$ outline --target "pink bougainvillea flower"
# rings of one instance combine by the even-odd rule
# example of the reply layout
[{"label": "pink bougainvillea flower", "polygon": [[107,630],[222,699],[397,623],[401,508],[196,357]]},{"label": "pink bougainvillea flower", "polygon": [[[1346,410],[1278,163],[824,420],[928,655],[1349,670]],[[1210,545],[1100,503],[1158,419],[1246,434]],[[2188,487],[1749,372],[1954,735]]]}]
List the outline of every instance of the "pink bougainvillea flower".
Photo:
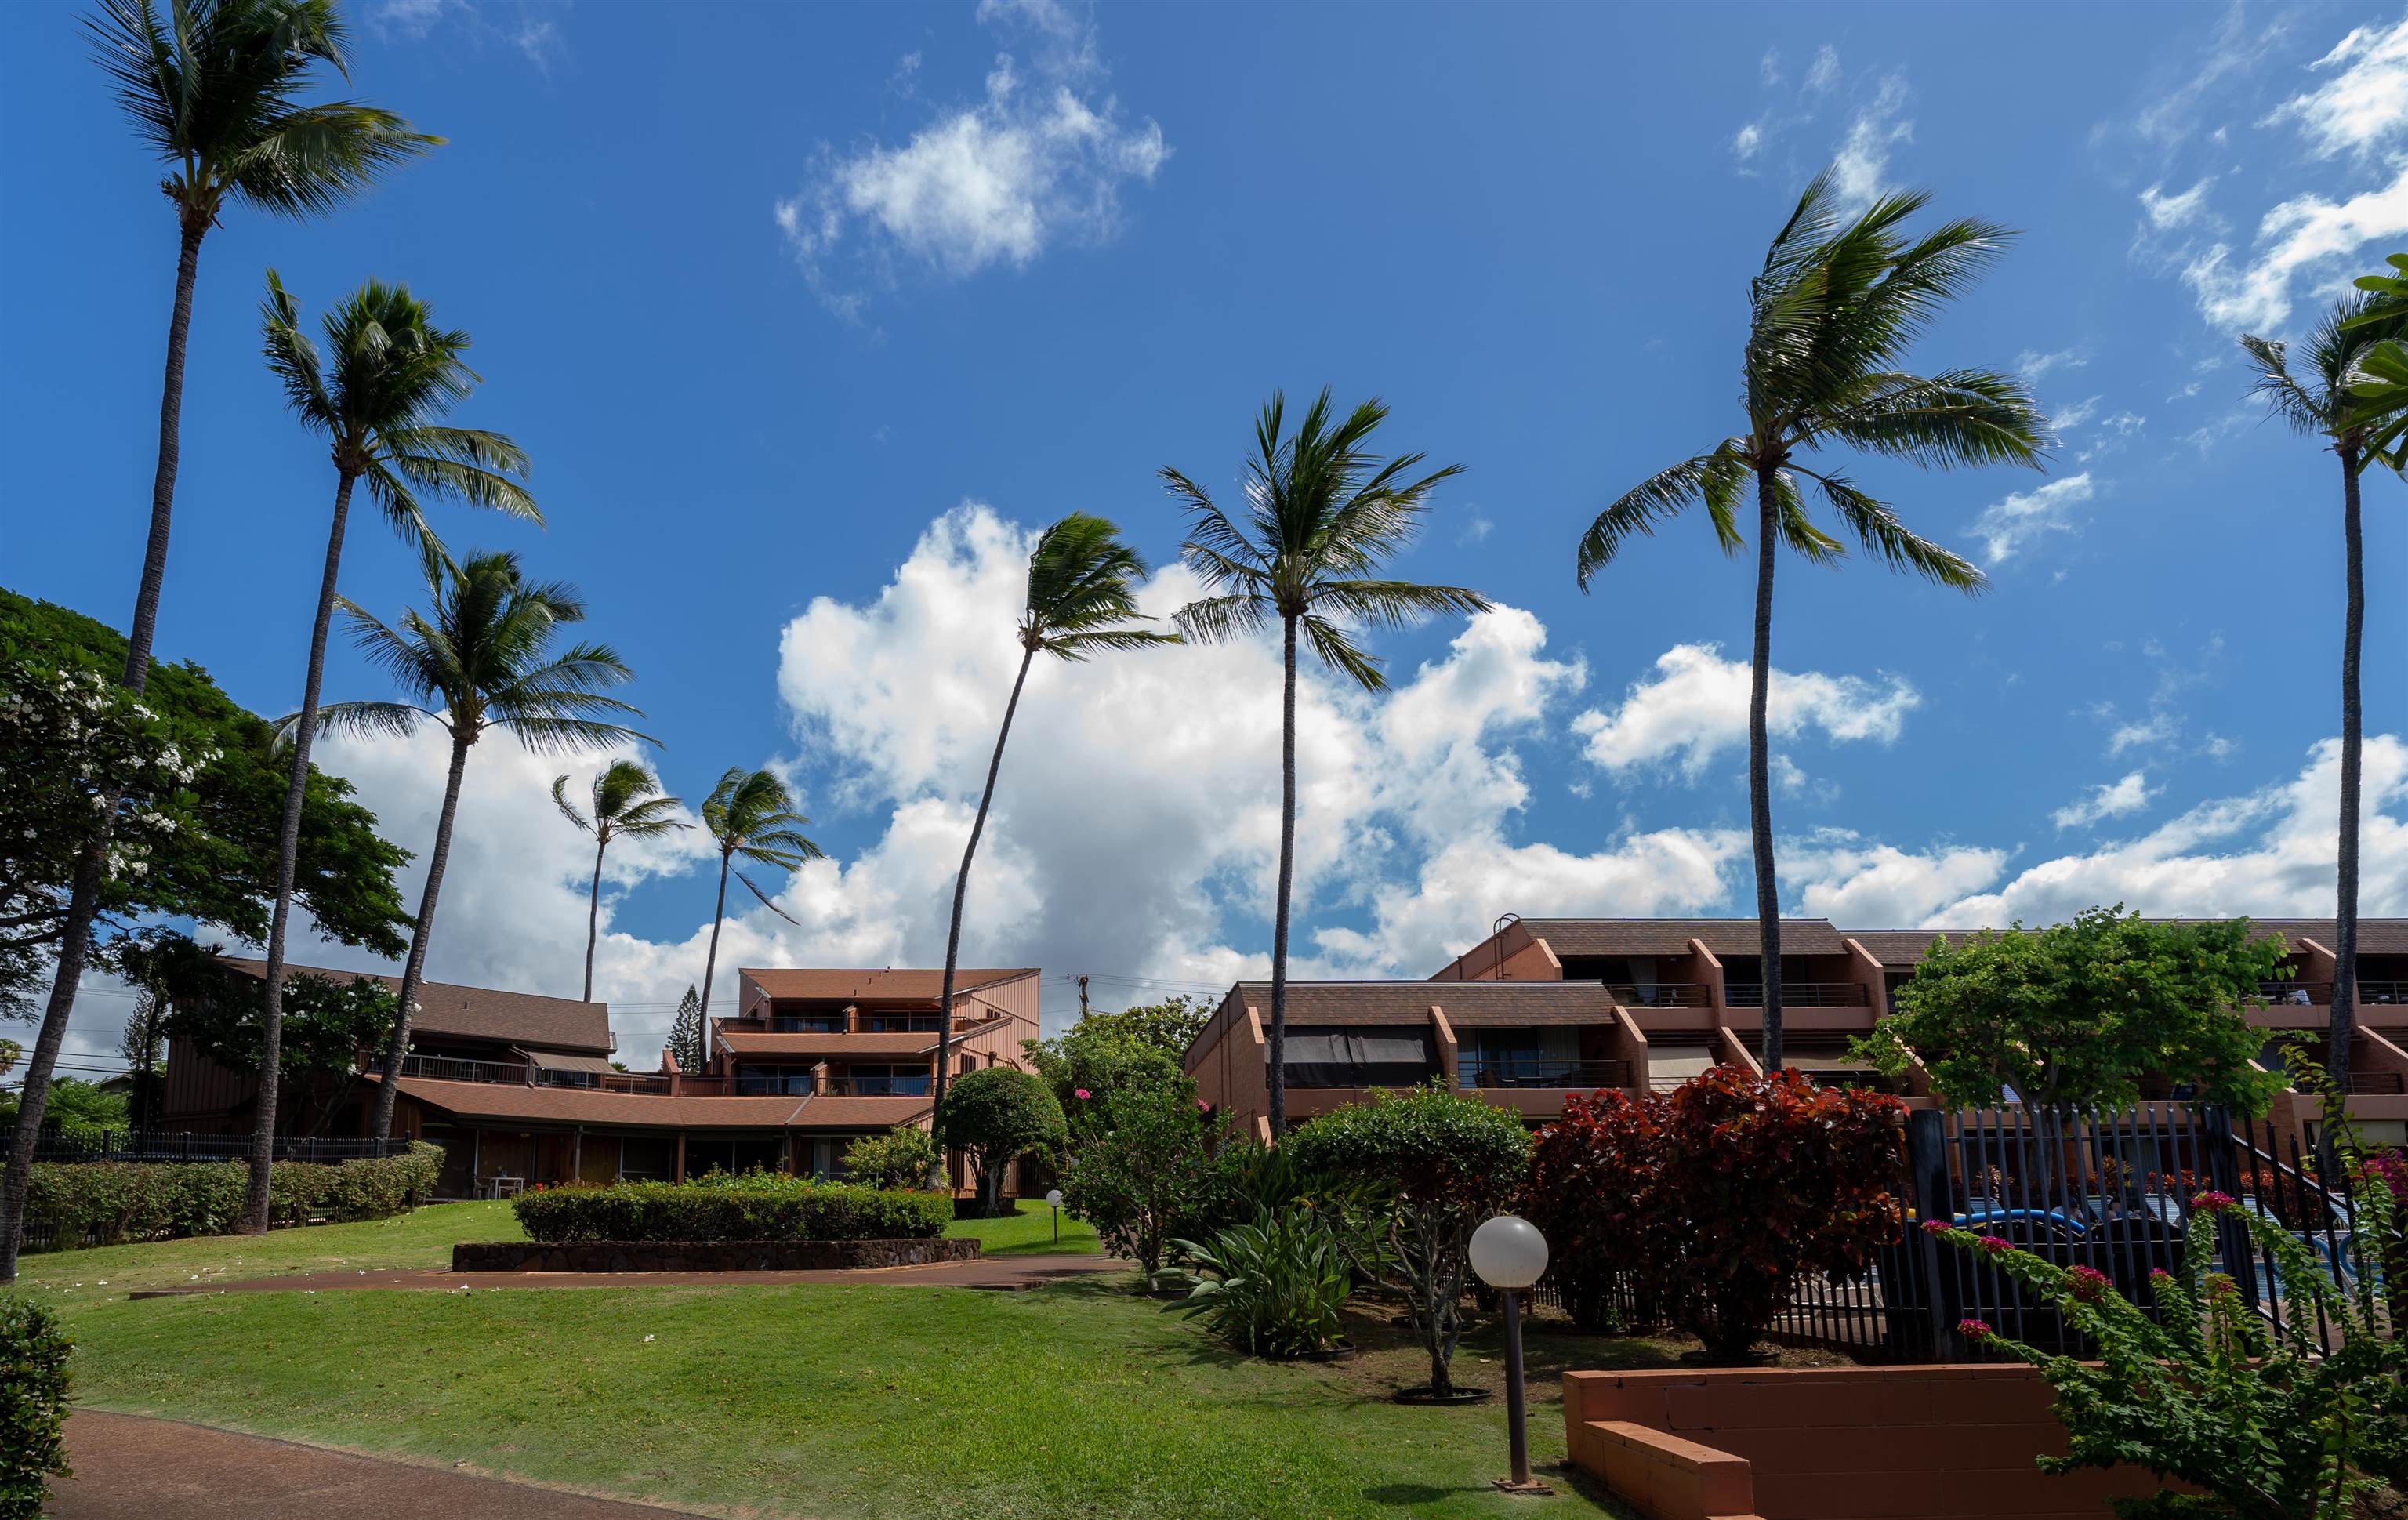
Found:
[{"label": "pink bougainvillea flower", "polygon": [[1958,1330],[1967,1340],[1978,1342],[1994,1334],[1992,1327],[1985,1321],[1975,1318],[1967,1318],[1959,1322]]},{"label": "pink bougainvillea flower", "polygon": [[2106,1275],[2090,1267],[2078,1265],[2069,1269],[2067,1276],[2069,1295],[2076,1300],[2085,1303],[2096,1303],[2110,1285]]},{"label": "pink bougainvillea flower", "polygon": [[2149,1274],[2152,1281],[2172,1281],[2173,1274],[2162,1268],[2152,1268]]},{"label": "pink bougainvillea flower", "polygon": [[1074,1097],[1082,1100],[1088,1099],[1091,1096],[1089,1090],[1082,1087],[1074,1090]]},{"label": "pink bougainvillea flower", "polygon": [[2196,1194],[2192,1200],[2192,1208],[2198,1212],[2210,1214],[2239,1207],[2237,1201],[2232,1196],[2220,1191],[2208,1190]]},{"label": "pink bougainvillea flower", "polygon": [[1947,1222],[1937,1219],[1929,1219],[1922,1222],[1921,1228],[1928,1233],[1936,1237],[1946,1233],[1953,1226]]},{"label": "pink bougainvillea flower", "polygon": [[1976,1242],[1979,1249],[1992,1255],[2001,1255],[2014,1249],[2012,1242],[2002,1238],[1995,1236],[1983,1236]]}]

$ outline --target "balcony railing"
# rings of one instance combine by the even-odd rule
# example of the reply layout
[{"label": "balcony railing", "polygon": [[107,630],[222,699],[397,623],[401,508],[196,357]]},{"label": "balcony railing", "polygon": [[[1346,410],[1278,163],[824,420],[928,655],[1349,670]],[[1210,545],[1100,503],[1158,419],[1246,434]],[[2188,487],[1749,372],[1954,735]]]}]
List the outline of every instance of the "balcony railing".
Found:
[{"label": "balcony railing", "polygon": [[[666,1077],[633,1073],[548,1070],[525,1062],[505,1062],[468,1058],[412,1054],[403,1058],[402,1077],[485,1083],[544,1086],[639,1094],[666,1094],[669,1090]],[[368,1069],[381,1073],[385,1064],[381,1056],[370,1063]]]},{"label": "balcony railing", "polygon": [[1819,1088],[1852,1088],[1903,1096],[1906,1090],[1905,1081],[1872,1068],[1804,1070],[1802,1074],[1813,1086]]},{"label": "balcony railing", "polygon": [[2350,1096],[2401,1096],[2408,1091],[2408,1083],[2403,1083],[2402,1075],[2396,1071],[2353,1069],[2348,1075],[2347,1089]]},{"label": "balcony railing", "polygon": [[1458,1065],[1458,1085],[1464,1088],[1537,1088],[1586,1090],[1627,1086],[1629,1080],[1629,1064],[1620,1060],[1553,1060],[1539,1058],[1466,1059]]},{"label": "balcony railing", "polygon": [[2357,982],[2356,996],[2358,1006],[2376,1005],[2408,1005],[2408,982],[2386,980],[2363,981]]},{"label": "balcony railing", "polygon": [[845,1019],[841,1014],[807,1016],[773,1016],[768,1022],[770,1031],[777,1033],[807,1033],[841,1034],[847,1032]]},{"label": "balcony railing", "polygon": [[[1869,1005],[1864,985],[1854,982],[1785,982],[1781,985],[1781,998],[1784,1007],[1859,1007]],[[1765,985],[1761,983],[1729,983],[1726,990],[1726,1002],[1728,1007],[1763,1007],[1765,1000]]]},{"label": "balcony railing", "polygon": [[1625,1008],[1659,1007],[1701,1008],[1709,1005],[1708,990],[1702,984],[1687,982],[1608,983],[1605,990]]},{"label": "balcony railing", "polygon": [[2259,984],[2259,995],[2272,1004],[2280,1005],[2286,1004],[2325,1006],[2331,1002],[2332,982],[2292,980],[2263,981]]},{"label": "balcony railing", "polygon": [[738,1096],[796,1096],[927,1097],[933,1092],[932,1078],[927,1076],[872,1078],[829,1077],[815,1081],[808,1072],[782,1077],[739,1077],[734,1088]]}]

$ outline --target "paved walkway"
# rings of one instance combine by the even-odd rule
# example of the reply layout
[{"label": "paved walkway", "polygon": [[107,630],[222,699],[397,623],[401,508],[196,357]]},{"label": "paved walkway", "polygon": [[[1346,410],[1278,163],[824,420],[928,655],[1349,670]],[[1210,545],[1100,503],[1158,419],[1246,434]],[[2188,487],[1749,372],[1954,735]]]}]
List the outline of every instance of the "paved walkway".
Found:
[{"label": "paved walkway", "polygon": [[178,1422],[79,1410],[68,1420],[65,1441],[76,1477],[53,1480],[50,1520],[324,1520],[337,1516],[402,1515],[413,1520],[665,1520],[686,1513],[598,1498],[438,1469],[402,1464]]},{"label": "paved walkway", "polygon": [[597,1273],[520,1271],[386,1270],[295,1274],[134,1292],[135,1298],[238,1292],[337,1291],[369,1289],[442,1290],[582,1288],[646,1286],[791,1284],[939,1285],[1010,1291],[1038,1287],[1055,1281],[1131,1269],[1133,1262],[1097,1255],[1042,1255],[979,1257],[968,1261],[868,1269],[852,1269]]}]

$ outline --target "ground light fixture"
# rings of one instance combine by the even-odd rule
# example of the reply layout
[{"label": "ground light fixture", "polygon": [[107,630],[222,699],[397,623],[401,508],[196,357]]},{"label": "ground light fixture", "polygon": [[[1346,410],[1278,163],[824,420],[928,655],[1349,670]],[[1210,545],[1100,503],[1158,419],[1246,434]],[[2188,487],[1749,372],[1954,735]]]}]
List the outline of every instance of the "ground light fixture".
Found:
[{"label": "ground light fixture", "polygon": [[1519,1294],[1537,1283],[1549,1260],[1548,1245],[1539,1228],[1514,1214],[1499,1214],[1482,1224],[1470,1238],[1469,1263],[1482,1281],[1501,1293],[1504,1310],[1507,1398],[1512,1476],[1495,1481],[1495,1486],[1509,1493],[1544,1495],[1554,1490],[1532,1478],[1528,1464]]},{"label": "ground light fixture", "polygon": [[1059,1211],[1063,1201],[1063,1195],[1059,1187],[1049,1190],[1045,1196],[1045,1201],[1053,1212],[1053,1228],[1054,1243],[1059,1244]]}]

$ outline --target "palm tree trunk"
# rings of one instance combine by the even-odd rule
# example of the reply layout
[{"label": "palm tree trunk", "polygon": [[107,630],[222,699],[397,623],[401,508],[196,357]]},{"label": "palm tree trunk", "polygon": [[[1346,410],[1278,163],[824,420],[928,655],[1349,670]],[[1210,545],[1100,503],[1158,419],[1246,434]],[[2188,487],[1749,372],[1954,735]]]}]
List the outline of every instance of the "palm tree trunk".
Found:
[{"label": "palm tree trunk", "polygon": [[1286,983],[1297,808],[1296,725],[1297,671],[1297,620],[1288,616],[1283,625],[1283,815],[1275,911],[1270,1026],[1268,1034],[1268,1123],[1274,1140],[1286,1133],[1284,1063]]},{"label": "palm tree trunk", "polygon": [[446,789],[412,941],[397,994],[394,1030],[383,1080],[380,1083],[369,1133],[372,1138],[390,1136],[397,1096],[397,1083],[408,1045],[414,1006],[420,989],[440,888],[445,871],[467,757],[475,736],[455,734]]},{"label": "palm tree trunk", "polygon": [[717,900],[697,1017],[697,1037],[700,1042],[700,1065],[708,1065],[709,1046],[708,1035],[709,1011],[717,953],[724,918],[726,885],[731,864],[732,850],[723,848],[722,872],[719,880]]},{"label": "palm tree trunk", "polygon": [[[2360,671],[2364,610],[2363,554],[2358,449],[2356,445],[2344,443],[2340,452],[2344,479],[2345,599],[2343,667],[2334,984],[2331,997],[2328,1067],[2333,1084],[2334,1101],[2345,1107],[2354,1029],[2357,960],[2362,726]],[[2336,1115],[2329,1115],[2324,1127],[2329,1131]]]},{"label": "palm tree trunk", "polygon": [[597,822],[597,846],[589,907],[589,942],[585,957],[582,1001],[592,1002],[594,956],[598,935],[598,902],[599,882],[608,838],[601,835]]},{"label": "palm tree trunk", "polygon": [[940,999],[938,1058],[933,1102],[940,1107],[945,1093],[951,1053],[953,998],[968,877],[990,809],[1010,729],[1036,649],[1027,648],[1016,677],[997,736],[981,801],[964,853],[953,896]]},{"label": "palm tree trunk", "polygon": [[1749,717],[1749,777],[1751,828],[1761,954],[1763,1068],[1769,1075],[1783,1068],[1783,1034],[1781,929],[1770,798],[1768,710],[1773,586],[1780,522],[1774,467],[1758,466],[1759,529]]},{"label": "palm tree trunk", "polygon": [[[105,790],[100,822],[80,860],[71,890],[52,989],[41,1027],[24,1065],[18,1123],[10,1143],[5,1185],[0,1185],[0,1283],[14,1283],[32,1161],[51,1077],[85,964],[105,870],[107,849],[120,794],[113,786]],[[132,621],[122,684],[138,694],[145,688],[164,580],[180,447],[180,414],[188,336],[200,243],[208,227],[206,219],[183,222],[163,382],[159,442],[149,538]]]},{"label": "palm tree trunk", "polygon": [[297,852],[309,764],[321,698],[324,663],[351,498],[356,477],[347,470],[339,473],[307,666],[302,706],[292,743],[292,764],[280,833],[277,880],[264,968],[263,1045],[248,1197],[259,1206],[245,1212],[264,1231],[280,1096],[282,1011],[289,918],[297,869]]}]

